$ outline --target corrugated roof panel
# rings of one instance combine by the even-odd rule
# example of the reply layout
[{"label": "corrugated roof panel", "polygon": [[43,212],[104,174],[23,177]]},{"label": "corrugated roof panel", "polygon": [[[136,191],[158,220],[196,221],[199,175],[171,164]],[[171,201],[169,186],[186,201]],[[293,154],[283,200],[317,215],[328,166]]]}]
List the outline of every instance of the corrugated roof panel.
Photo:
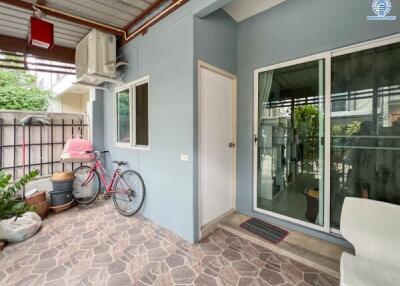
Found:
[{"label": "corrugated roof panel", "polygon": [[[154,2],[154,0],[67,0],[69,1],[61,0],[46,0],[46,6],[59,10],[71,13],[71,14],[82,17],[86,19],[94,20],[102,23],[106,23],[118,27],[123,27],[131,21]],[[23,0],[32,3],[36,3],[36,0]]]},{"label": "corrugated roof panel", "polygon": [[27,31],[16,30],[15,28],[6,26],[1,24],[0,30],[0,34],[3,35],[18,38],[23,39],[27,37]]},{"label": "corrugated roof panel", "polygon": [[29,21],[25,18],[20,17],[11,15],[12,14],[3,14],[1,10],[0,12],[0,21],[5,21],[12,24],[20,24],[26,26],[28,22]]},{"label": "corrugated roof panel", "polygon": [[73,31],[74,31],[81,34],[87,34],[91,29],[88,27],[72,23],[68,21],[50,16],[47,16],[46,19],[58,26],[58,27]]},{"label": "corrugated roof panel", "polygon": [[6,5],[7,4],[0,3],[0,34],[3,35],[10,36],[18,38],[26,38],[28,29],[28,20],[31,14],[24,10]]},{"label": "corrugated roof panel", "polygon": [[[122,28],[132,21],[153,3],[158,0],[63,0],[46,0],[45,5],[50,8],[69,13],[75,16],[81,17],[86,20],[91,20],[117,27]],[[33,14],[32,10],[28,10],[0,2],[0,35],[5,35],[20,38],[26,38],[28,29],[29,19]],[[46,16],[46,20],[53,23],[55,28],[55,42],[57,45],[74,48],[78,43],[91,29],[86,26],[50,16]],[[34,4],[37,0],[23,0],[23,1]]]},{"label": "corrugated roof panel", "polygon": [[[117,2],[121,2],[130,6],[134,6],[139,8],[143,10],[145,9],[155,1],[157,0],[122,0],[120,1],[115,1]],[[100,0],[98,1],[109,2],[106,0]],[[111,0],[110,2],[112,2]]]},{"label": "corrugated roof panel", "polygon": [[27,31],[27,26],[25,24],[21,24],[16,22],[10,22],[12,21],[3,20],[1,17],[0,19],[0,26],[3,27],[8,27],[13,28],[18,31],[18,30]]},{"label": "corrugated roof panel", "polygon": [[[27,38],[28,31],[29,19],[32,16],[33,12],[18,7],[10,6],[0,2],[0,35],[4,35],[19,38]],[[55,44],[66,47],[75,48],[77,44],[90,30],[89,28],[72,23],[64,20],[49,16],[44,19],[54,24]]]},{"label": "corrugated roof panel", "polygon": [[146,2],[138,1],[136,2],[144,4],[142,5],[138,5],[134,6],[118,0],[91,0],[88,2],[92,2],[92,4],[100,5],[99,6],[99,7],[105,10],[109,10],[111,12],[116,13],[120,13],[129,17],[127,20],[128,21],[132,20],[133,17],[139,15],[142,11],[148,7],[148,3],[147,5]]},{"label": "corrugated roof panel", "polygon": [[94,20],[100,22],[107,23],[111,25],[118,26],[123,26],[126,20],[118,18],[118,13],[112,14],[111,9],[104,12],[100,12],[100,7],[94,3],[90,7],[88,1],[81,1],[82,4],[79,3],[75,3],[71,1],[56,0],[46,1],[46,6],[54,8],[60,10],[88,19]]}]

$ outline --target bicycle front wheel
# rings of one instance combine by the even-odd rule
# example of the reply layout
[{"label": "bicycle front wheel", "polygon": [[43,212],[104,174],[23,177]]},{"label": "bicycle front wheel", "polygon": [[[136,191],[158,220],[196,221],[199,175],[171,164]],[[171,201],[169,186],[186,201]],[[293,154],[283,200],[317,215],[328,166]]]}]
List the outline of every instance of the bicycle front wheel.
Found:
[{"label": "bicycle front wheel", "polygon": [[78,204],[87,205],[95,201],[101,189],[100,179],[97,171],[88,166],[81,166],[74,170],[75,179],[74,180],[72,195]]},{"label": "bicycle front wheel", "polygon": [[131,216],[135,214],[140,210],[143,205],[146,191],[144,182],[140,174],[136,172],[131,170],[127,170],[122,173],[116,180],[113,186],[114,194],[113,198],[114,204],[118,212],[125,216]]}]

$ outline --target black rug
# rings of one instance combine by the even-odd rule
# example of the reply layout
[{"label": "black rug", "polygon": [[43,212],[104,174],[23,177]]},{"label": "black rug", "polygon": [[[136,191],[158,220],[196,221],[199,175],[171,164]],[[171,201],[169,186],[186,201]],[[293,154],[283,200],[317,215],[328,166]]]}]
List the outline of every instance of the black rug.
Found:
[{"label": "black rug", "polygon": [[251,218],[245,222],[240,225],[241,227],[250,232],[266,240],[275,244],[277,244],[285,238],[289,233],[289,232],[285,230],[268,223],[261,220],[255,218]]}]

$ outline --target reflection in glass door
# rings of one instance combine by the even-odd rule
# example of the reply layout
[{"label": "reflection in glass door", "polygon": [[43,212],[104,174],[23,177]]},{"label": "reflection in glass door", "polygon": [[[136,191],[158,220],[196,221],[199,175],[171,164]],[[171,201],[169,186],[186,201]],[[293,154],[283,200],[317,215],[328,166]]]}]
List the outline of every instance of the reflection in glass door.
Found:
[{"label": "reflection in glass door", "polygon": [[324,134],[324,60],[317,60],[258,73],[258,116],[257,127],[258,131],[257,154],[257,196],[256,200],[257,208],[282,215],[322,226],[324,222],[323,198],[324,190],[324,150],[323,146]]},{"label": "reflection in glass door", "polygon": [[382,201],[394,204],[400,205],[400,43],[396,43],[338,56],[332,58],[331,138],[330,199],[331,205],[330,222],[331,228],[339,229],[342,205],[345,197],[357,197]]}]

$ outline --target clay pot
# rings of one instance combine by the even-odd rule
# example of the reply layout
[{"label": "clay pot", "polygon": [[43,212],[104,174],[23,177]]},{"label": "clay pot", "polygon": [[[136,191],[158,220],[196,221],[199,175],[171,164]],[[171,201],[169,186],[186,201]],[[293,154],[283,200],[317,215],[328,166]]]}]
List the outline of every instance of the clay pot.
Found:
[{"label": "clay pot", "polygon": [[48,210],[48,204],[47,200],[40,203],[34,205],[35,209],[34,211],[43,219],[47,214]]},{"label": "clay pot", "polygon": [[27,198],[26,199],[26,204],[30,206],[33,206],[43,202],[46,201],[46,193],[44,192],[38,192],[33,195]]},{"label": "clay pot", "polygon": [[56,213],[58,213],[68,209],[72,206],[73,202],[74,201],[72,201],[68,203],[63,205],[55,206],[50,207],[50,209],[51,209]]}]

